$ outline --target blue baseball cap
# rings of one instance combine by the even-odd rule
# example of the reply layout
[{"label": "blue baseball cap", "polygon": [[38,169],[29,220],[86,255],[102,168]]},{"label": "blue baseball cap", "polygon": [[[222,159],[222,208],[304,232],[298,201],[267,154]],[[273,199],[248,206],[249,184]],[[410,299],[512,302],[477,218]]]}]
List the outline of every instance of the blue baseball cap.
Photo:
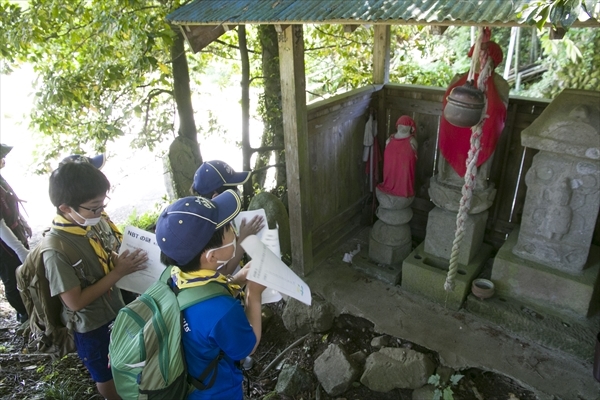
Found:
[{"label": "blue baseball cap", "polygon": [[158,246],[164,254],[175,261],[180,265],[185,265],[204,249],[216,230],[233,220],[241,210],[241,199],[233,190],[228,190],[210,200],[199,196],[191,196],[179,199],[167,207],[161,214],[157,221],[155,233]]},{"label": "blue baseball cap", "polygon": [[208,197],[223,186],[232,187],[243,184],[247,181],[251,173],[250,171],[236,172],[225,162],[217,160],[205,162],[195,172],[192,188],[198,193],[203,196]]},{"label": "blue baseball cap", "polygon": [[93,157],[88,157],[80,155],[71,155],[66,157],[61,161],[61,165],[68,162],[83,163],[89,163],[98,169],[101,170],[105,163],[106,159],[105,154],[101,154]]}]

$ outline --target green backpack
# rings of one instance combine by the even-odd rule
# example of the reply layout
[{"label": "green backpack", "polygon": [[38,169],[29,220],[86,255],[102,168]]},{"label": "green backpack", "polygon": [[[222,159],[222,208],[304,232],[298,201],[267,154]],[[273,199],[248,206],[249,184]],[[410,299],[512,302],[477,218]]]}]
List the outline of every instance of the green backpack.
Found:
[{"label": "green backpack", "polygon": [[[159,280],[135,300],[119,311],[111,331],[109,354],[111,368],[114,381],[118,394],[125,400],[154,400],[165,399],[172,400],[185,399],[193,387],[203,390],[211,387],[216,379],[217,365],[223,355],[222,351],[198,378],[188,376],[181,342],[182,320],[181,311],[204,300],[223,295],[231,295],[225,286],[215,282],[181,290],[171,287],[170,269],[167,268]],[[202,383],[208,376],[212,377],[207,384]]]},{"label": "green backpack", "polygon": [[68,240],[51,232],[45,232],[39,244],[29,252],[23,264],[17,268],[15,274],[17,286],[29,317],[29,332],[25,334],[30,342],[35,344],[39,352],[52,354],[61,357],[76,350],[72,331],[64,325],[61,319],[62,304],[58,295],[52,297],[44,265],[43,253],[48,250],[53,250],[61,253],[69,260],[70,265],[75,265],[82,260],[73,244],[67,244]]}]

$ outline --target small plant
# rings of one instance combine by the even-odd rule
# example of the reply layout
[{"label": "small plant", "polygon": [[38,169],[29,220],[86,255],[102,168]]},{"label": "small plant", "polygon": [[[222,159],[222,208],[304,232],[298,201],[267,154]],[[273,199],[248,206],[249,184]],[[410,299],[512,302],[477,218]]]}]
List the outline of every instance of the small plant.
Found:
[{"label": "small plant", "polygon": [[435,386],[434,394],[432,400],[454,400],[452,386],[456,386],[460,380],[465,375],[457,374],[453,374],[447,383],[441,382],[440,375],[436,374],[430,376],[428,380],[428,384]]},{"label": "small plant", "polygon": [[123,225],[124,226],[119,226],[120,230],[123,231],[125,227],[129,225],[145,230],[152,231],[161,212],[165,205],[168,204],[168,200],[165,195],[161,200],[161,201],[155,204],[154,210],[151,210],[138,216],[135,209],[127,218]]}]

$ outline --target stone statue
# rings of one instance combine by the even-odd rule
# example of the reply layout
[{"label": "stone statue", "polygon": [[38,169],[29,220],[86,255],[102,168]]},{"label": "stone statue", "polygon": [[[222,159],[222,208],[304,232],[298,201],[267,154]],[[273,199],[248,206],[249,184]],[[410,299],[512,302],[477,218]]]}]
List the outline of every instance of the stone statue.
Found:
[{"label": "stone statue", "polygon": [[396,132],[386,142],[386,147],[384,153],[384,160],[383,181],[378,187],[379,190],[388,194],[401,197],[414,197],[414,179],[417,156],[416,125],[413,119],[405,115],[400,117],[396,123]]}]

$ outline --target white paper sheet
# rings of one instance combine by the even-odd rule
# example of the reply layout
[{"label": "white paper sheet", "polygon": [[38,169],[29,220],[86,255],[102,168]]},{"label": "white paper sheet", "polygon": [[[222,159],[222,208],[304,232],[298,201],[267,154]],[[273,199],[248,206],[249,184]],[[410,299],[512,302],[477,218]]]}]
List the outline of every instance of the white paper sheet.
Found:
[{"label": "white paper sheet", "polygon": [[252,259],[250,270],[247,278],[252,281],[259,283],[267,287],[294,298],[308,305],[311,305],[311,292],[309,286],[300,278],[278,257],[262,243],[256,235],[250,235],[240,244]]},{"label": "white paper sheet", "polygon": [[117,287],[136,293],[143,293],[154,283],[159,279],[165,267],[160,261],[160,249],[157,244],[155,234],[143,230],[132,226],[127,226],[124,230],[123,237],[123,241],[120,248],[119,254],[121,254],[126,250],[132,252],[138,249],[145,251],[148,257],[147,268],[143,270],[132,273],[120,279],[116,284]]},{"label": "white paper sheet", "polygon": [[243,219],[245,219],[247,224],[253,218],[258,215],[262,216],[264,220],[264,225],[262,229],[255,235],[262,241],[265,234],[268,230],[267,217],[264,209],[256,209],[258,210],[242,211],[234,218],[234,223],[239,232],[240,227]]}]

